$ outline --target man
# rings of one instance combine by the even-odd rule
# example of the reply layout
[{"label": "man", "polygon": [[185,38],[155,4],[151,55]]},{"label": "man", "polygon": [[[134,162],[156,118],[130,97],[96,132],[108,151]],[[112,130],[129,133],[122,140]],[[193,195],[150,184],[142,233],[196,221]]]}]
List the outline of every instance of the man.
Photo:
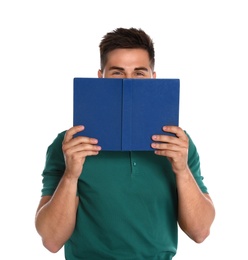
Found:
[{"label": "man", "polygon": [[[106,259],[172,259],[177,250],[177,224],[193,240],[198,243],[202,242],[208,237],[215,215],[215,210],[211,199],[201,176],[199,156],[196,148],[188,133],[179,127],[173,126],[163,126],[164,131],[173,133],[177,136],[159,135],[152,136],[151,147],[155,150],[150,152],[103,152],[98,144],[98,140],[84,136],[74,137],[76,133],[84,130],[84,126],[76,126],[59,134],[48,148],[45,168],[43,172],[43,183],[42,196],[36,214],[36,227],[45,247],[52,252],[56,252],[64,246],[66,260],[87,259],[91,260]],[[132,28],[119,28],[104,35],[100,45],[101,68],[98,72],[98,78],[157,78],[154,70],[155,56],[153,41],[143,30]]]}]

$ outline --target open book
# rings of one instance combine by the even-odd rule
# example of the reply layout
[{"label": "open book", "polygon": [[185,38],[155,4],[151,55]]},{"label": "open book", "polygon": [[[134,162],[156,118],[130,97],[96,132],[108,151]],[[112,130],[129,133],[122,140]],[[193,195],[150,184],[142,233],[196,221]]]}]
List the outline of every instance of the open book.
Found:
[{"label": "open book", "polygon": [[179,97],[180,83],[179,79],[125,79],[103,78],[74,78],[73,101],[73,125],[85,125],[85,130],[76,135],[86,136],[97,138],[102,149],[106,151],[146,151],[153,150],[150,145],[152,144],[151,136],[155,134],[171,134],[161,131],[164,125],[179,125]]}]

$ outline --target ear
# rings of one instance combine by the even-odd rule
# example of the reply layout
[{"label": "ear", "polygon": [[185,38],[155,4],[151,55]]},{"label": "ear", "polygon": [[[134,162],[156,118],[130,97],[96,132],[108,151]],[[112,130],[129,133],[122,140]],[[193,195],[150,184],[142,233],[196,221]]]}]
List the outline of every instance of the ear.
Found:
[{"label": "ear", "polygon": [[99,68],[98,73],[98,78],[103,78],[103,75],[101,70]]},{"label": "ear", "polygon": [[152,75],[155,80],[156,77],[156,72],[152,72],[154,73]]}]

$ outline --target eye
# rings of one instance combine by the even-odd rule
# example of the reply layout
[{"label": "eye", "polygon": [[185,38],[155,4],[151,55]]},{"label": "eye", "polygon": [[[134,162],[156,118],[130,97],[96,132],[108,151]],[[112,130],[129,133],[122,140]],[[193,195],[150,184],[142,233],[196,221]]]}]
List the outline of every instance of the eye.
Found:
[{"label": "eye", "polygon": [[147,75],[142,71],[136,71],[135,74],[136,77],[144,77]]},{"label": "eye", "polygon": [[118,70],[113,70],[110,75],[112,77],[122,78],[123,76],[123,72]]},{"label": "eye", "polygon": [[123,74],[119,71],[114,71],[113,70],[112,75],[120,75]]}]

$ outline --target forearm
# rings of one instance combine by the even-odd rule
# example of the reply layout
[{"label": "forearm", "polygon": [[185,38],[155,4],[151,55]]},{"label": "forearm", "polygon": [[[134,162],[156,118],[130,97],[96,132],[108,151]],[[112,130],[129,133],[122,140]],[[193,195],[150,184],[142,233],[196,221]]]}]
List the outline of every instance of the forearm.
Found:
[{"label": "forearm", "polygon": [[68,240],[72,233],[74,229],[75,225],[77,208],[78,204],[78,197],[76,196],[77,188],[77,179],[65,177],[67,175],[64,175],[61,180],[54,194],[51,199],[39,208],[36,215],[36,228],[42,239],[44,246],[49,250],[53,252],[57,252],[64,244]]},{"label": "forearm", "polygon": [[205,240],[205,239],[209,234],[211,225],[214,219],[215,215],[215,210],[212,202],[210,198],[207,194],[203,194],[199,188],[193,176],[188,168],[187,169],[184,174],[176,174],[178,193],[178,202],[179,200],[178,212],[179,216],[178,217],[179,224],[183,231],[196,242],[199,243]]}]

